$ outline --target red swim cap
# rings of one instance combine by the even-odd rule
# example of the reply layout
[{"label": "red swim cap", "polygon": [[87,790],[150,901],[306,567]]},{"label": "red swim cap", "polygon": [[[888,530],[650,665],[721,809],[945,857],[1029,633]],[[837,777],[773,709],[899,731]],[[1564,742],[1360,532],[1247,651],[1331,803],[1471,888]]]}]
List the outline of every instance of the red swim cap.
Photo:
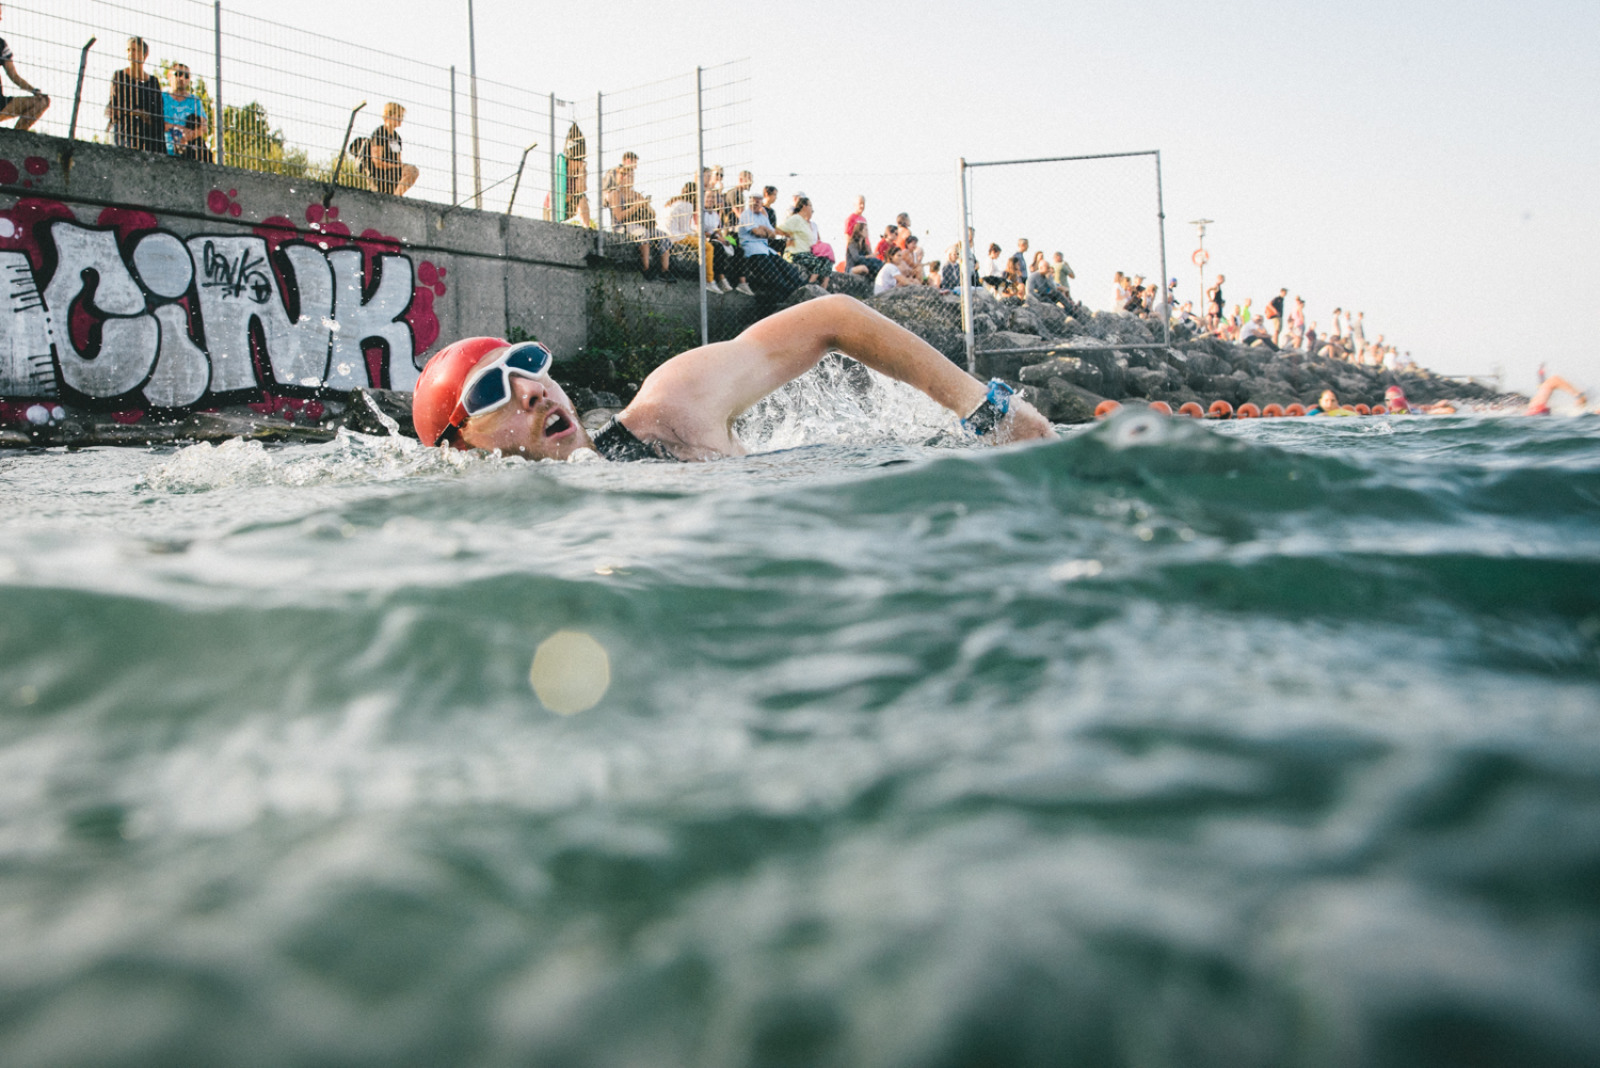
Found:
[{"label": "red swim cap", "polygon": [[[430,358],[420,375],[414,391],[412,414],[414,426],[422,443],[430,447],[439,443],[440,436],[451,426],[459,426],[466,421],[466,414],[460,403],[460,394],[466,377],[486,354],[509,343],[503,339],[488,337],[475,337],[461,340],[447,346]],[[458,448],[467,448],[462,443],[456,442]]]}]

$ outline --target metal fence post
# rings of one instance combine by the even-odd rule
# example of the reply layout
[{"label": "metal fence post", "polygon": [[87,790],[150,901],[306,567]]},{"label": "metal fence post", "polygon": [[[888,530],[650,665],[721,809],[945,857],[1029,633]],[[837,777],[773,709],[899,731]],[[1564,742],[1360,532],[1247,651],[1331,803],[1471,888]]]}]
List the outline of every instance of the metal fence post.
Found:
[{"label": "metal fence post", "polygon": [[478,94],[475,45],[475,24],[472,0],[468,0],[469,30],[469,71],[470,93],[470,113],[473,165],[474,191],[474,208],[482,210],[482,186]]},{"label": "metal fence post", "polygon": [[701,345],[709,345],[707,295],[707,273],[710,266],[704,230],[705,192],[703,85],[703,67],[696,66],[696,77],[697,171],[695,177],[695,200],[697,249],[699,310]]},{"label": "metal fence post", "polygon": [[1166,248],[1164,225],[1164,206],[1161,173],[1161,165],[1160,150],[1154,152],[1155,158],[1158,199],[1158,228],[1160,236],[1160,248],[1162,283],[1162,290],[1165,295],[1164,303],[1165,311],[1163,318],[1163,342],[1170,344],[1170,325],[1172,313],[1170,288],[1168,284],[1171,279],[1167,273]]},{"label": "metal fence post", "polygon": [[451,206],[459,205],[458,179],[459,175],[457,144],[457,100],[456,67],[452,64],[450,69],[451,153]]},{"label": "metal fence post", "polygon": [[596,123],[595,127],[596,143],[593,167],[588,170],[586,178],[586,195],[595,191],[599,192],[598,199],[591,197],[592,216],[596,224],[596,247],[597,255],[603,255],[604,251],[605,224],[604,215],[605,211],[603,153],[603,93],[597,91],[596,102]]},{"label": "metal fence post", "polygon": [[215,84],[213,96],[213,106],[216,113],[213,117],[215,136],[214,157],[218,165],[226,165],[224,132],[225,114],[223,106],[223,85],[222,81],[223,59],[221,40],[221,15],[222,9],[220,0],[214,0],[214,38]]},{"label": "metal fence post", "polygon": [[564,206],[557,203],[556,126],[555,111],[556,97],[552,91],[549,95],[549,184],[549,220],[554,221],[563,221],[565,213]]},{"label": "metal fence post", "polygon": [[958,158],[958,178],[960,197],[961,215],[959,231],[962,257],[961,314],[968,373],[975,374],[975,344],[973,322],[972,257],[969,235],[969,209],[967,191],[967,164],[964,158]]}]

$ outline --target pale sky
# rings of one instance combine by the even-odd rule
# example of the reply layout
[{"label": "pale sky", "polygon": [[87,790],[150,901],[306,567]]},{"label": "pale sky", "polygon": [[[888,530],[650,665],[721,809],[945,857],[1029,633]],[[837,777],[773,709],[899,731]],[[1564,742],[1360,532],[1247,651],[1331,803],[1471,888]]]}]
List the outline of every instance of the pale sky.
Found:
[{"label": "pale sky", "polygon": [[[1179,300],[1196,296],[1194,218],[1209,217],[1210,274],[1226,273],[1229,305],[1251,296],[1258,310],[1281,285],[1307,298],[1308,318],[1326,323],[1335,304],[1365,312],[1369,338],[1383,332],[1424,365],[1450,374],[1505,370],[1508,387],[1529,391],[1540,361],[1600,395],[1600,350],[1596,347],[1600,157],[1600,3],[1401,3],[1354,0],[1318,7],[1248,2],[1063,5],[931,1],[747,6],[610,0],[604,5],[531,5],[513,0],[475,0],[480,75],[592,105],[593,96],[749,56],[749,159],[758,181],[812,196],[824,237],[842,252],[841,225],[857,194],[866,194],[874,235],[901,210],[935,252],[957,238],[956,161],[1161,149],[1169,272],[1179,279]],[[1117,267],[1156,276],[1153,181],[1131,165],[1127,170],[1015,173],[979,186],[978,242],[1063,250],[1080,270],[1074,294],[1104,308]],[[466,0],[276,1],[230,8],[442,65],[468,66]],[[1091,245],[1127,240],[1126,263],[1107,260]],[[25,15],[7,4],[7,32]],[[607,164],[622,146],[606,140]]]}]

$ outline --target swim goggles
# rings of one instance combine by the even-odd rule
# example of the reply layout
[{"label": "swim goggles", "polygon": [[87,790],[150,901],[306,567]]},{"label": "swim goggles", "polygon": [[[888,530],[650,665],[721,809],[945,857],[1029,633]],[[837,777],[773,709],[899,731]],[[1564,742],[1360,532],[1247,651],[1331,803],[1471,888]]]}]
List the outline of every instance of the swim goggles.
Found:
[{"label": "swim goggles", "polygon": [[505,406],[512,399],[511,378],[514,374],[534,379],[549,370],[553,357],[549,349],[537,342],[524,342],[507,347],[493,362],[476,369],[466,378],[461,391],[459,402],[467,417],[485,414]]}]

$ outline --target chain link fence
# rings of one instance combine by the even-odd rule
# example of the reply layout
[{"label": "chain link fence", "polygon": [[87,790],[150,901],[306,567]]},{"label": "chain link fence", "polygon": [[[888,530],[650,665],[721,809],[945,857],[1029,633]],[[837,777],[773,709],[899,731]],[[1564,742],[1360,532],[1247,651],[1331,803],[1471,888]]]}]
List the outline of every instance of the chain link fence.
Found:
[{"label": "chain link fence", "polygon": [[[120,144],[131,141],[113,109],[113,80],[130,65],[129,38],[140,37],[149,48],[143,69],[169,91],[173,66],[187,67],[208,128],[203,149],[213,161],[260,171],[339,184],[517,215],[601,227],[595,177],[618,160],[626,142],[644,161],[637,184],[661,205],[695,176],[700,134],[710,157],[741,167],[748,158],[749,75],[741,62],[705,69],[699,110],[693,74],[582,101],[386,51],[379,41],[355,43],[304,30],[232,6],[203,0],[154,0],[138,5],[110,0],[27,0],[7,5],[4,32],[20,72],[53,99],[36,129],[45,134]],[[391,168],[383,146],[386,111],[397,117],[404,169]],[[75,132],[71,120],[80,60],[86,60]]]},{"label": "chain link fence", "polygon": [[972,234],[968,258],[979,283],[962,289],[964,348],[968,367],[978,372],[1014,374],[1022,362],[1036,362],[1062,349],[1126,349],[1167,345],[1175,306],[1167,272],[1159,151],[1151,151],[1037,159],[960,163],[961,232]]}]

